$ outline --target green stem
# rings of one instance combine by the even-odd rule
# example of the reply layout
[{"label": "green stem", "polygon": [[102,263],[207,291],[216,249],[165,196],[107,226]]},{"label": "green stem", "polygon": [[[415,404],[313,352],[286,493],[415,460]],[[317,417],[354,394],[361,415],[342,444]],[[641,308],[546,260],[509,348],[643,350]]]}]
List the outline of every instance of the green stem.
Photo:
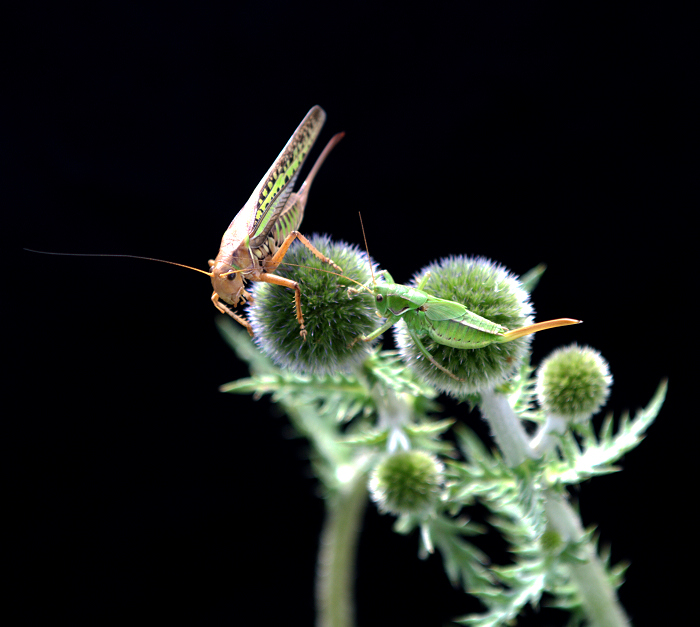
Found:
[{"label": "green stem", "polygon": [[326,500],[326,516],[321,536],[316,578],[317,627],[353,627],[355,623],[354,600],[353,590],[354,586],[356,552],[363,515],[367,500],[367,474],[363,471],[355,470],[354,475],[344,482]]},{"label": "green stem", "polygon": [[[593,546],[589,544],[586,548],[586,563],[569,565],[571,578],[581,596],[584,610],[592,626],[597,627],[627,627],[630,623],[617,599],[615,591],[608,579]],[[495,440],[502,452],[506,463],[513,467],[536,455],[531,447],[521,421],[509,404],[506,397],[494,391],[482,393],[482,414],[490,426]],[[545,510],[549,524],[557,531],[564,541],[579,542],[584,536],[585,532],[578,516],[568,502],[553,490],[549,489],[544,491],[545,497]]]},{"label": "green stem", "polygon": [[529,439],[521,421],[510,405],[506,396],[493,390],[482,391],[480,407],[483,416],[489,425],[493,436],[503,455],[506,463],[511,467],[516,467],[528,459],[536,457],[529,443]]},{"label": "green stem", "polygon": [[[592,545],[589,542],[586,546],[586,563],[569,565],[569,571],[581,597],[584,610],[593,627],[626,627],[631,624],[617,598],[616,592],[606,576],[604,568]],[[580,541],[585,533],[577,514],[563,496],[550,489],[545,491],[545,509],[549,522],[565,541]]]}]

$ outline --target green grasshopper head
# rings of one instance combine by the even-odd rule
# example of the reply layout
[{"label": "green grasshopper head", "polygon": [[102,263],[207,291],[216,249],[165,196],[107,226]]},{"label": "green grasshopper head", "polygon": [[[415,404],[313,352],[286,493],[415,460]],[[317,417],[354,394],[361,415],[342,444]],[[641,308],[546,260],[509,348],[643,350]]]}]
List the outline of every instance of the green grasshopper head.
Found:
[{"label": "green grasshopper head", "polygon": [[382,284],[375,284],[373,288],[373,292],[375,296],[377,310],[382,317],[388,317],[387,310],[389,306],[391,297],[389,292],[390,288],[389,286]]},{"label": "green grasshopper head", "polygon": [[387,284],[393,284],[394,281],[388,271],[382,271],[379,276],[383,276],[386,283],[376,283],[376,278],[373,274],[372,283],[373,283],[371,292],[375,295],[377,312],[383,317],[387,317],[387,308],[389,304],[390,286]]},{"label": "green grasshopper head", "polygon": [[224,302],[236,306],[241,299],[245,284],[245,280],[241,271],[231,266],[231,264],[221,261],[216,261],[211,267],[211,281],[214,290]]},{"label": "green grasshopper head", "polygon": [[424,298],[417,302],[414,296],[415,290],[406,286],[395,284],[391,276],[388,272],[384,271],[384,277],[387,283],[375,283],[372,290],[375,295],[377,310],[382,317],[387,318],[393,315],[401,315],[407,311],[416,309],[424,302]]}]

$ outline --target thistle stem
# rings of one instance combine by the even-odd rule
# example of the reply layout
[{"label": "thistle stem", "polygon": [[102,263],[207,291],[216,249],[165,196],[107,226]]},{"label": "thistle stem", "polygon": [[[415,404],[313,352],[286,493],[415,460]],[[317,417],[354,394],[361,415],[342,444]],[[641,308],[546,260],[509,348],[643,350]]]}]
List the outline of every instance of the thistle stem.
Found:
[{"label": "thistle stem", "polygon": [[321,536],[316,579],[317,627],[354,627],[355,619],[353,587],[354,589],[356,551],[364,512],[367,501],[367,475],[365,471],[354,469],[354,474],[341,483],[338,489],[325,499],[326,515]]},{"label": "thistle stem", "polygon": [[[603,566],[590,542],[585,547],[587,562],[569,565],[570,576],[581,596],[583,607],[591,624],[596,627],[625,627],[631,624],[617,598],[616,592],[606,576]],[[580,541],[584,533],[579,517],[563,496],[550,489],[545,491],[545,510],[551,527],[556,530],[565,541]]]},{"label": "thistle stem", "polygon": [[540,427],[538,431],[532,439],[530,445],[535,452],[541,456],[554,447],[557,441],[557,435],[564,434],[568,426],[568,421],[564,418],[552,415],[547,415],[545,423]]},{"label": "thistle stem", "polygon": [[516,467],[528,459],[537,457],[530,446],[528,436],[520,420],[510,405],[506,396],[493,390],[481,391],[481,401],[480,406],[484,417],[491,428],[491,432],[504,457],[505,462],[511,467]]},{"label": "thistle stem", "polygon": [[[596,627],[627,627],[630,623],[617,599],[615,591],[607,579],[604,569],[592,545],[588,543],[585,548],[587,561],[581,564],[570,564],[569,573],[581,596],[584,610],[591,624]],[[538,456],[531,446],[521,421],[508,402],[505,396],[494,391],[488,391],[481,394],[482,400],[481,404],[482,414],[490,426],[494,438],[509,466],[514,467],[531,458]],[[585,533],[579,517],[564,497],[551,489],[546,489],[544,505],[549,525],[556,530],[565,542],[576,542],[582,539]],[[539,448],[545,446],[545,431],[536,442]],[[550,425],[555,432],[558,425]]]}]

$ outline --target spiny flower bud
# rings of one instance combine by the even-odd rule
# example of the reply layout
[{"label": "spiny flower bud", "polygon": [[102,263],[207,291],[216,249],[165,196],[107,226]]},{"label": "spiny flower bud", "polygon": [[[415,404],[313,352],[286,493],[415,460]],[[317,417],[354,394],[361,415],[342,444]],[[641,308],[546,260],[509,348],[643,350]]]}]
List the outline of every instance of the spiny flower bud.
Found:
[{"label": "spiny flower bud", "polygon": [[[261,282],[252,285],[253,303],[248,310],[248,318],[253,328],[257,345],[280,367],[303,373],[323,375],[349,371],[354,365],[363,361],[371,348],[371,343],[358,342],[350,346],[355,337],[369,334],[380,325],[372,299],[365,296],[348,298],[347,288],[356,284],[338,275],[333,267],[317,258],[308,248],[297,242],[289,250],[275,274],[298,282],[301,289],[301,303],[307,334],[306,341],[300,335],[300,326],[296,316],[294,291],[280,286]],[[367,255],[356,247],[342,242],[332,242],[328,236],[313,235],[309,239],[316,248],[342,268],[343,274],[360,283],[366,283],[371,277]]]},{"label": "spiny flower bud", "polygon": [[369,484],[371,499],[375,501],[381,511],[398,515],[405,514],[422,514],[430,512],[439,500],[444,473],[444,465],[434,456],[419,450],[410,450],[395,453],[385,458],[373,471]]},{"label": "spiny flower bud", "polygon": [[[455,256],[442,259],[427,266],[415,275],[411,285],[416,286],[428,271],[430,276],[422,288],[428,295],[458,303],[470,311],[509,330],[520,328],[532,322],[533,309],[528,294],[521,286],[516,276],[502,266],[482,257]],[[402,356],[410,367],[438,389],[457,397],[492,388],[508,379],[514,372],[519,362],[529,348],[531,335],[506,342],[499,339],[479,348],[472,348],[448,346],[430,337],[428,329],[418,330],[417,335],[434,360],[464,382],[458,381],[434,366],[423,354],[412,339],[404,321],[396,325],[395,337]],[[461,333],[466,327],[463,323],[468,320],[466,315],[464,320],[450,320],[430,323],[437,334]]]},{"label": "spiny flower bud", "polygon": [[539,402],[547,414],[564,418],[573,422],[585,420],[597,412],[607,400],[612,380],[607,363],[597,351],[587,346],[582,347],[575,344],[555,350],[538,368],[536,390]]}]

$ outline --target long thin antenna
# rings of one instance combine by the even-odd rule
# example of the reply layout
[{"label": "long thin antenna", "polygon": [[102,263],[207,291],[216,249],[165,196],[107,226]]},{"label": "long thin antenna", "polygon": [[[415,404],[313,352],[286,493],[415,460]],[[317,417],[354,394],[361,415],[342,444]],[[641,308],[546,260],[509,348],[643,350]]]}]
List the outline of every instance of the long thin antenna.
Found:
[{"label": "long thin antenna", "polygon": [[25,248],[23,250],[34,253],[41,254],[61,256],[101,257],[115,257],[148,260],[173,265],[192,270],[206,275],[212,278],[212,273],[204,271],[200,269],[183,264],[155,258],[141,256],[122,254],[76,253],[66,253],[42,251]]},{"label": "long thin antenna", "polygon": [[362,234],[363,232],[363,237],[366,249],[370,270],[372,277],[373,283],[376,284],[375,276],[374,275],[370,256],[365,232],[361,216],[361,212],[358,212],[361,224]]},{"label": "long thin antenna", "polygon": [[[170,261],[155,258],[123,254],[78,253],[66,253],[42,251],[24,248],[22,249],[32,253],[61,256],[101,257],[114,257],[129,258],[154,261],[177,266],[193,270],[211,277],[212,273],[204,271],[200,269]],[[282,266],[292,266],[308,268],[317,271],[335,275],[348,280],[364,288],[364,285],[348,276],[328,270],[320,268],[313,268],[305,265],[282,262]],[[219,276],[225,277],[231,274],[243,272],[243,270],[232,270]]]},{"label": "long thin antenna", "polygon": [[322,268],[317,268],[310,266],[301,264],[297,264],[289,262],[283,262],[279,265],[284,266],[290,266],[294,267],[305,268],[315,271],[331,274],[350,281],[361,287],[367,289],[365,285],[354,279],[346,275],[336,272],[332,271]]}]

